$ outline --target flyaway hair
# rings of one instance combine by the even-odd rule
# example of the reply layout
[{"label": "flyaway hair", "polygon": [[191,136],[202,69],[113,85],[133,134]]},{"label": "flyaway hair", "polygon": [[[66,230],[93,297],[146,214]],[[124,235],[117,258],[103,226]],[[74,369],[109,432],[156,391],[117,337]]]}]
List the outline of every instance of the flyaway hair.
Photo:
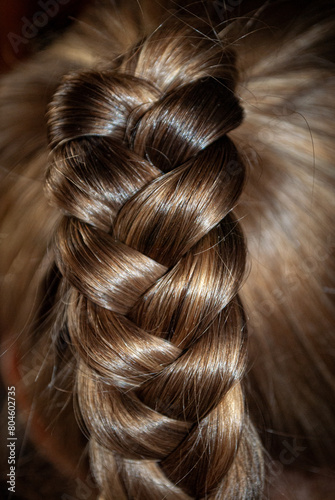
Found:
[{"label": "flyaway hair", "polygon": [[[335,23],[332,8],[324,1],[328,16],[310,8],[287,29],[271,29],[272,14],[266,6],[247,17],[218,19],[218,10],[204,4],[170,10],[143,1],[141,13],[135,1],[116,7],[102,2],[46,49],[0,81],[1,236],[1,327],[3,332],[4,382],[15,380],[22,414],[30,414],[32,441],[65,477],[83,477],[90,470],[95,480],[89,496],[102,500],[274,499],[285,470],[312,471],[331,475],[335,445],[334,284],[333,248],[334,168],[334,54],[330,53]],[[282,467],[279,475],[270,470],[274,461]],[[285,3],[275,4],[280,14]]]}]

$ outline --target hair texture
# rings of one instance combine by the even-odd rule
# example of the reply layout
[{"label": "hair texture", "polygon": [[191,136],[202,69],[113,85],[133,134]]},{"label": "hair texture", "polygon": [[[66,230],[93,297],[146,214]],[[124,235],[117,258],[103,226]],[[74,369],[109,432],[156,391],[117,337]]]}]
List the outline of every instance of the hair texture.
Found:
[{"label": "hair texture", "polygon": [[[243,112],[234,94],[236,75],[233,55],[203,26],[199,34],[184,25],[172,27],[167,24],[122,58],[116,68],[68,75],[57,91],[49,109],[48,129],[53,161],[47,174],[46,187],[49,196],[65,214],[56,235],[55,259],[63,277],[68,304],[63,312],[72,349],[77,360],[76,383],[79,410],[89,434],[94,467],[104,498],[110,498],[116,470],[127,497],[154,498],[222,497],[251,498],[257,494],[261,480],[251,484],[250,479],[261,475],[260,452],[256,434],[245,413],[241,380],[245,369],[246,349],[245,316],[238,296],[245,265],[244,239],[232,211],[243,188],[244,168],[235,176],[226,175],[229,162],[241,163],[236,148],[227,133],[241,124]],[[190,44],[194,46],[195,56],[189,59]]]},{"label": "hair texture", "polygon": [[202,4],[201,14],[193,7],[163,13],[144,4],[142,18],[130,1],[122,7],[98,6],[58,41],[0,82],[0,159],[4,174],[1,187],[2,293],[1,327],[6,332],[3,351],[15,344],[15,364],[22,386],[21,404],[40,422],[31,437],[53,451],[53,461],[67,475],[93,470],[99,500],[219,499],[248,500],[271,497],[276,477],[266,466],[272,460],[310,470],[331,468],[334,461],[335,426],[334,377],[334,268],[331,259],[334,243],[332,216],[334,180],[333,127],[334,56],[330,53],[335,23],[330,3],[324,2],[328,17],[312,9],[286,30],[268,29],[272,14],[262,8],[252,17],[223,21],[218,29]]}]

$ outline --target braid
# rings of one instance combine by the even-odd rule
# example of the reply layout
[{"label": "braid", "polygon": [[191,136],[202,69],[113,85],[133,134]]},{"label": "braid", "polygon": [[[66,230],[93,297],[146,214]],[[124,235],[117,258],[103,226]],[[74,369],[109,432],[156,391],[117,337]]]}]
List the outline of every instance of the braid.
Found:
[{"label": "braid", "polygon": [[[166,24],[123,57],[116,69],[73,73],[64,79],[49,109],[49,142],[52,149],[52,161],[47,176],[46,187],[49,198],[64,212],[55,239],[55,259],[67,290],[66,323],[76,364],[76,395],[80,414],[89,436],[92,463],[103,498],[171,499],[206,498],[259,498],[262,479],[262,464],[259,441],[245,410],[242,383],[246,362],[247,333],[243,309],[238,293],[243,278],[246,258],[243,235],[233,211],[243,187],[245,170],[237,149],[227,134],[242,122],[243,112],[234,93],[236,82],[235,57],[212,33]],[[237,166],[232,175],[230,165]]]}]

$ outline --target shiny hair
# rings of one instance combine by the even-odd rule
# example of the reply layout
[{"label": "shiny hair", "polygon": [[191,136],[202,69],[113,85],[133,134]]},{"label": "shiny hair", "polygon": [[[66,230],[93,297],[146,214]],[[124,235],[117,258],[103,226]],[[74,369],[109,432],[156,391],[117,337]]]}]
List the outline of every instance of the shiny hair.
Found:
[{"label": "shiny hair", "polygon": [[[20,406],[34,412],[41,423],[30,433],[40,445],[43,436],[45,452],[67,474],[72,474],[86,449],[100,499],[254,499],[263,497],[265,465],[267,484],[276,483],[269,467],[274,459],[283,465],[328,466],[334,458],[334,346],[331,328],[334,318],[334,268],[330,258],[335,239],[332,231],[334,106],[330,100],[334,87],[334,72],[329,51],[334,18],[311,14],[278,35],[266,29],[260,12],[253,18],[224,21],[219,31],[205,15],[191,16],[188,8],[164,16],[140,18],[123,8],[92,11],[100,34],[80,24],[43,53],[1,81],[0,159],[6,174],[2,182],[3,283],[1,321],[5,332],[4,351],[15,343],[15,355],[5,357],[8,380],[16,373]],[[288,463],[287,449],[294,459]]]}]

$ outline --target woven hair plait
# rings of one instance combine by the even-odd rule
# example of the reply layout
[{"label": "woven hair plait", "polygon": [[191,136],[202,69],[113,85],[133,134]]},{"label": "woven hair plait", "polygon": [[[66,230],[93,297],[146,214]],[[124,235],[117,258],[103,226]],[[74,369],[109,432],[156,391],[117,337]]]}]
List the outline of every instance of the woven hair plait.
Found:
[{"label": "woven hair plait", "polygon": [[76,392],[80,413],[89,434],[93,467],[104,498],[114,499],[111,484],[117,475],[123,498],[153,499],[166,498],[256,498],[261,484],[262,468],[259,443],[244,407],[242,380],[245,371],[247,334],[243,309],[238,293],[244,274],[245,262],[244,238],[233,212],[244,185],[244,166],[236,148],[227,134],[242,123],[243,112],[234,91],[236,82],[235,57],[212,33],[203,33],[181,25],[171,27],[167,23],[123,58],[117,68],[70,74],[63,81],[50,106],[48,117],[52,161],[47,175],[46,188],[49,197],[64,213],[55,240],[56,262],[69,292],[66,319],[72,349],[77,360]]}]

